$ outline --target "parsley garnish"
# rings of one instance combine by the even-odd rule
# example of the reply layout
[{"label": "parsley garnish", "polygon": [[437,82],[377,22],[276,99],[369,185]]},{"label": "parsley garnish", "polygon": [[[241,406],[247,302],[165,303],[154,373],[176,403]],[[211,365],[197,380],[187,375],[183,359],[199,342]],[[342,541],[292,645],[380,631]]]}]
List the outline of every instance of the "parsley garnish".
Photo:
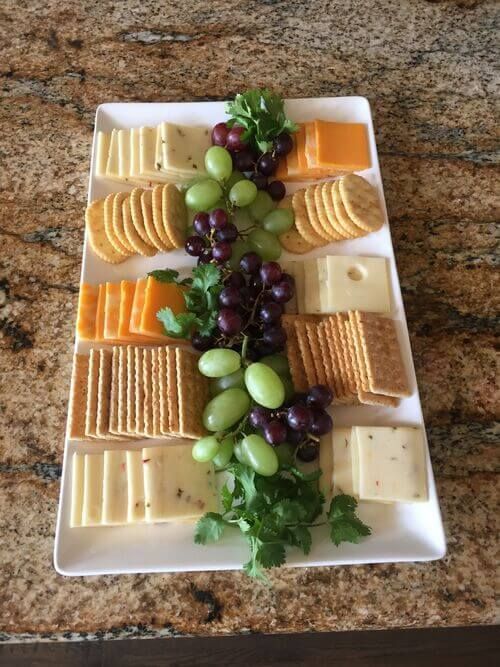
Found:
[{"label": "parsley garnish", "polygon": [[[308,475],[289,465],[271,477],[258,476],[249,466],[232,462],[225,470],[233,476],[234,483],[232,492],[226,482],[221,491],[222,513],[207,512],[196,524],[194,540],[199,545],[218,541],[228,527],[238,527],[248,542],[250,557],[242,568],[250,576],[266,581],[265,569],[282,565],[286,559],[286,546],[293,546],[301,549],[305,555],[310,552],[312,540],[310,529],[321,514],[324,500],[315,483],[320,475],[320,471]],[[327,521],[330,525],[331,539],[337,547],[342,541],[358,542],[362,536],[370,535],[370,529],[355,514],[357,504],[354,498],[344,495],[334,496],[327,515]]]},{"label": "parsley garnish", "polygon": [[226,103],[226,112],[231,118],[227,125],[231,127],[236,123],[247,129],[242,137],[246,141],[251,140],[263,153],[272,150],[273,139],[283,132],[294,133],[297,129],[297,125],[287,118],[284,111],[284,103],[281,97],[275,94],[268,89],[252,89],[241,94],[237,94],[234,101]]},{"label": "parsley garnish", "polygon": [[185,339],[189,338],[194,328],[203,336],[209,336],[215,328],[218,310],[218,297],[222,288],[221,280],[222,276],[220,269],[212,263],[196,266],[192,271],[192,278],[178,280],[179,274],[176,270],[169,269],[152,271],[148,275],[161,282],[172,283],[188,287],[184,294],[187,312],[175,315],[171,309],[166,307],[158,311],[157,318],[163,324],[166,334],[171,337]]}]

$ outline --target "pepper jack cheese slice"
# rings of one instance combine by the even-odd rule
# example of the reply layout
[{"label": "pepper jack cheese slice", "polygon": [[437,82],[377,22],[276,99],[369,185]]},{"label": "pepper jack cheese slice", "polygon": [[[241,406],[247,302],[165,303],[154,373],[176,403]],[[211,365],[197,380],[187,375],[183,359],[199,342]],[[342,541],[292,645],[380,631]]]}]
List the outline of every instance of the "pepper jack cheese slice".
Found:
[{"label": "pepper jack cheese slice", "polygon": [[162,169],[167,172],[173,172],[190,177],[205,173],[204,160],[205,153],[211,145],[210,131],[207,127],[177,125],[173,123],[165,122],[160,125],[162,154]]},{"label": "pepper jack cheese slice", "polygon": [[363,500],[386,502],[422,502],[428,500],[426,456],[423,432],[419,427],[364,427],[358,426],[353,428],[356,437],[359,468],[359,497]]},{"label": "pepper jack cheese slice", "polygon": [[84,469],[84,484],[83,495],[82,526],[94,526],[101,524],[102,514],[103,480],[103,464],[104,458],[103,454],[85,454]]},{"label": "pepper jack cheese slice", "polygon": [[127,523],[128,503],[127,462],[126,450],[110,450],[104,452],[103,466],[102,523],[106,525],[121,525]]},{"label": "pepper jack cheese slice", "polygon": [[83,500],[84,488],[84,472],[85,458],[83,454],[74,453],[72,461],[72,476],[71,499],[70,522],[70,527],[78,527],[82,525]]},{"label": "pepper jack cheese slice", "polygon": [[129,523],[144,521],[145,517],[144,482],[142,454],[142,450],[130,451],[126,452],[127,471],[128,493],[127,519]]},{"label": "pepper jack cheese slice", "polygon": [[96,176],[99,178],[106,178],[106,170],[110,146],[111,134],[99,131],[97,135],[96,150]]},{"label": "pepper jack cheese slice", "polygon": [[332,444],[333,464],[333,472],[332,479],[333,489],[335,493],[343,493],[349,495],[356,495],[354,491],[352,469],[352,431],[351,427],[339,427],[333,429],[331,437]]},{"label": "pepper jack cheese slice", "polygon": [[350,310],[358,310],[366,312],[391,313],[391,301],[387,263],[386,259],[382,257],[336,256],[328,256],[326,260],[327,276],[327,289],[322,293],[321,308],[324,313],[342,312]]},{"label": "pepper jack cheese slice", "polygon": [[106,165],[106,173],[105,171],[106,178],[113,180],[120,180],[119,169],[119,158],[118,135],[118,130],[114,129],[111,133],[110,141],[109,146],[108,157]]},{"label": "pepper jack cheese slice", "polygon": [[146,522],[152,522],[196,519],[209,511],[216,511],[217,506],[214,469],[210,463],[201,464],[194,461],[191,454],[192,443],[186,440],[163,447],[143,448],[142,455],[144,470],[145,512]]},{"label": "pepper jack cheese slice", "polygon": [[315,154],[317,167],[330,168],[338,172],[362,171],[371,167],[370,153],[366,125],[358,123],[343,123],[315,120]]}]

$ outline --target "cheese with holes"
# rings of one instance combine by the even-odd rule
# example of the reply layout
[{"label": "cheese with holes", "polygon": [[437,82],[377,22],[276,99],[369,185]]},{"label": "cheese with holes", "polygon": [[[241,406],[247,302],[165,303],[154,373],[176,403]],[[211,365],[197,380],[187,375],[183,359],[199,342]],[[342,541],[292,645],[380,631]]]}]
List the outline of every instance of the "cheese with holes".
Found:
[{"label": "cheese with holes", "polygon": [[84,474],[85,456],[82,454],[74,453],[72,460],[72,475],[71,498],[70,523],[70,527],[78,527],[82,525],[83,500],[84,488]]},{"label": "cheese with holes", "polygon": [[211,463],[202,464],[194,461],[191,454],[192,442],[187,439],[164,447],[149,447],[142,450],[144,474],[145,506],[146,522],[153,522],[197,519],[206,512],[217,511],[216,490],[214,469]]},{"label": "cheese with holes", "polygon": [[106,177],[106,170],[110,146],[111,134],[99,131],[97,135],[96,146],[96,165],[95,170],[97,178],[102,178]]},{"label": "cheese with holes", "polygon": [[142,454],[141,450],[130,451],[126,451],[127,472],[128,494],[127,519],[129,523],[133,523],[145,520],[144,480]]},{"label": "cheese with holes", "polygon": [[82,340],[95,340],[96,334],[96,320],[99,290],[98,286],[90,285],[86,283],[82,283],[80,287],[77,320],[77,336]]},{"label": "cheese with holes", "polygon": [[120,283],[108,283],[105,284],[105,302],[104,325],[104,339],[107,341],[117,340],[118,336],[121,290]]},{"label": "cheese with holes", "polygon": [[353,429],[356,435],[359,470],[359,497],[363,500],[386,502],[424,502],[428,500],[427,469],[424,436],[422,429],[417,427],[380,427],[358,426]]},{"label": "cheese with holes", "polygon": [[103,464],[104,458],[103,454],[85,454],[84,469],[83,507],[82,514],[82,526],[93,526],[101,524],[102,516],[103,476]]},{"label": "cheese with holes", "polygon": [[323,313],[328,312],[328,299],[329,295],[328,286],[328,278],[327,261],[325,257],[316,259],[319,288],[320,312]]},{"label": "cheese with holes", "polygon": [[104,452],[103,467],[103,492],[102,523],[106,525],[121,525],[127,523],[128,503],[127,462],[126,450],[110,450]]},{"label": "cheese with holes", "polygon": [[141,315],[140,322],[139,333],[146,336],[151,336],[157,338],[162,336],[162,340],[172,340],[164,335],[164,328],[162,323],[158,320],[157,315],[158,311],[169,306],[175,315],[186,310],[182,289],[174,283],[166,283],[158,281],[152,277],[148,277],[145,289],[144,300],[144,304]]},{"label": "cheese with holes", "polygon": [[162,155],[162,168],[167,172],[174,172],[191,178],[197,175],[205,173],[204,159],[205,153],[211,146],[210,128],[197,126],[185,126],[164,121],[160,126]]},{"label": "cheese with holes", "polygon": [[370,152],[366,125],[358,123],[344,123],[315,120],[315,148],[316,166],[333,169],[336,173],[356,171],[361,171],[371,167]]},{"label": "cheese with holes", "polygon": [[321,312],[320,291],[320,286],[316,259],[304,260],[304,298],[306,310],[307,313],[316,314]]},{"label": "cheese with holes", "polygon": [[380,257],[338,256],[328,256],[326,260],[327,274],[327,289],[322,292],[321,305],[321,312],[325,313],[342,312],[350,310],[359,310],[367,312],[384,313],[391,313],[391,300],[387,262],[386,258]]}]

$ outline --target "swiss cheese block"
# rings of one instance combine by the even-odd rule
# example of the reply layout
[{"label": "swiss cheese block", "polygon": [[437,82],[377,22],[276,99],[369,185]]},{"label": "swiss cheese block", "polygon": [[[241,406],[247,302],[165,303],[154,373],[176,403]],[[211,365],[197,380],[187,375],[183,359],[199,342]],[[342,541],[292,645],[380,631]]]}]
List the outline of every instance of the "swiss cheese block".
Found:
[{"label": "swiss cheese block", "polygon": [[371,164],[366,124],[355,123],[343,123],[315,120],[316,161],[317,167],[326,167],[331,168],[336,172],[360,171],[370,168]]},{"label": "swiss cheese block", "polygon": [[427,471],[424,438],[422,429],[417,427],[380,427],[358,426],[353,428],[356,434],[359,469],[359,497],[363,500],[386,502],[425,502],[428,498]]},{"label": "swiss cheese block", "polygon": [[163,122],[160,127],[162,143],[162,166],[164,171],[185,175],[189,178],[205,173],[204,160],[205,153],[211,145],[210,130],[206,127],[180,125],[168,122]]},{"label": "swiss cheese block", "polygon": [[130,451],[126,451],[128,493],[127,498],[127,519],[129,523],[144,521],[145,517],[144,482],[142,454],[142,450]]},{"label": "swiss cheese block", "polygon": [[120,309],[121,288],[119,283],[105,283],[105,301],[104,324],[104,341],[112,341],[118,339],[118,332]]},{"label": "swiss cheese block", "polygon": [[97,135],[96,148],[96,175],[98,178],[102,178],[106,177],[106,170],[110,145],[111,134],[99,131]]},{"label": "swiss cheese block", "polygon": [[99,290],[98,286],[90,285],[86,283],[82,283],[80,287],[77,320],[77,336],[82,340],[95,340],[96,334],[96,319],[98,299]]},{"label": "swiss cheese block", "polygon": [[378,313],[391,313],[391,300],[387,262],[384,257],[328,256],[326,260],[328,288],[327,298],[321,304],[323,313],[343,312],[353,310]]},{"label": "swiss cheese block", "polygon": [[104,458],[103,454],[85,454],[84,471],[83,505],[82,516],[82,526],[91,526],[100,525],[102,520],[103,471],[103,464]]},{"label": "swiss cheese block", "polygon": [[316,260],[318,279],[319,287],[320,309],[320,313],[328,312],[329,284],[328,278],[327,263],[326,258],[323,257]]},{"label": "swiss cheese block", "polygon": [[331,434],[333,461],[333,469],[332,482],[335,493],[343,493],[349,495],[356,495],[353,485],[352,464],[352,452],[351,435],[352,431],[351,427],[337,427],[332,430]]},{"label": "swiss cheese block", "polygon": [[74,453],[72,460],[72,475],[71,498],[70,521],[70,527],[78,527],[82,525],[83,500],[84,490],[84,472],[85,458],[83,454]]},{"label": "swiss cheese block", "polygon": [[192,440],[178,440],[163,447],[144,448],[141,453],[144,464],[145,512],[146,522],[153,522],[197,519],[207,512],[217,510],[215,479],[214,469],[211,463],[199,463],[194,461],[191,454]]},{"label": "swiss cheese block", "polygon": [[102,523],[106,525],[119,525],[127,523],[128,503],[127,462],[126,450],[112,450],[104,452],[103,465],[103,492],[102,515]]},{"label": "swiss cheese block", "polygon": [[144,298],[144,305],[140,320],[140,325],[138,333],[146,336],[159,337],[166,341],[171,339],[164,335],[164,329],[162,324],[157,318],[157,313],[161,308],[170,307],[175,315],[186,310],[183,293],[180,287],[173,283],[164,283],[157,280],[152,277],[148,277],[147,280]]},{"label": "swiss cheese block", "polygon": [[120,180],[119,169],[119,159],[118,136],[118,131],[114,129],[111,134],[109,146],[108,157],[106,167],[106,173],[105,171],[106,178],[113,180]]},{"label": "swiss cheese block", "polygon": [[320,293],[320,286],[316,259],[311,259],[303,261],[304,267],[304,297],[306,312],[314,314],[321,312]]}]

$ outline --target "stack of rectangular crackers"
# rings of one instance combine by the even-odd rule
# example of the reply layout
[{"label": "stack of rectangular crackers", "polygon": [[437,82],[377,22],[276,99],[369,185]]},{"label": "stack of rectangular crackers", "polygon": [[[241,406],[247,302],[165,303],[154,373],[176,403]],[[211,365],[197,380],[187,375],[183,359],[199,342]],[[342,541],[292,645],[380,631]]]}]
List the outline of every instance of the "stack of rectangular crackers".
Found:
[{"label": "stack of rectangular crackers", "polygon": [[69,438],[74,439],[101,439],[160,438],[168,436],[198,438],[206,434],[202,422],[203,409],[209,398],[208,380],[199,373],[197,365],[198,357],[184,347],[163,346],[159,347],[116,346],[111,349],[92,349],[89,355],[75,355],[69,410]]},{"label": "stack of rectangular crackers", "polygon": [[334,404],[354,404],[358,403],[396,407],[400,398],[411,395],[402,359],[394,321],[377,314],[355,311],[327,316],[301,315],[284,315],[282,321],[287,334],[287,354],[295,390],[301,392],[316,384],[324,384],[330,387],[334,395]]}]

